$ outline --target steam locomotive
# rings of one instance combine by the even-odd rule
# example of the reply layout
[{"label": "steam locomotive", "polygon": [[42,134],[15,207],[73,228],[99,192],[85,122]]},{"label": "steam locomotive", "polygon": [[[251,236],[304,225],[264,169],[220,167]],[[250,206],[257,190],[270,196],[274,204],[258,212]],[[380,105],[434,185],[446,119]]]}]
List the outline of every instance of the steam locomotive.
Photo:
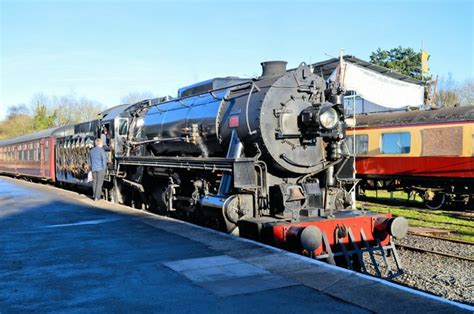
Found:
[{"label": "steam locomotive", "polygon": [[[377,265],[374,251],[386,257],[393,252],[399,274],[401,267],[391,237],[405,237],[408,226],[404,218],[351,210],[355,183],[353,164],[345,144],[346,127],[343,106],[343,91],[336,85],[327,86],[326,80],[314,73],[312,67],[304,63],[291,70],[286,70],[286,61],[262,62],[263,71],[260,77],[253,79],[244,79],[233,77],[217,78],[179,89],[177,98],[165,97],[146,100],[135,104],[118,106],[103,112],[100,120],[57,128],[42,134],[51,138],[54,145],[54,168],[50,179],[60,185],[91,185],[85,181],[87,174],[87,151],[103,129],[108,129],[110,136],[108,146],[110,159],[104,189],[107,199],[191,221],[350,268],[365,271],[363,254],[369,254],[379,276],[383,275]],[[11,172],[11,167],[2,166],[0,172]],[[6,145],[15,145],[15,141],[9,140]],[[395,274],[388,267],[389,275]]]}]

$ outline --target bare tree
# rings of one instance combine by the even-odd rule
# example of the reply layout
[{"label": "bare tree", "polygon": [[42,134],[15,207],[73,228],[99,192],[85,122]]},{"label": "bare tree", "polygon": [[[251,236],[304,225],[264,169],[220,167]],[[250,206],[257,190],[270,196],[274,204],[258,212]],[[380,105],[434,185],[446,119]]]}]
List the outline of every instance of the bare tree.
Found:
[{"label": "bare tree", "polygon": [[95,101],[89,99],[85,97],[80,98],[73,94],[68,95],[59,96],[53,96],[51,102],[51,107],[57,111],[57,118],[56,125],[64,125],[68,124],[75,123],[97,119],[100,112],[104,109],[103,105]]},{"label": "bare tree", "polygon": [[460,99],[458,96],[456,88],[456,83],[452,77],[452,73],[449,73],[447,78],[441,77],[438,84],[438,89],[439,91],[436,100],[438,107],[450,107],[460,105]]},{"label": "bare tree", "polygon": [[468,79],[457,89],[457,93],[460,100],[461,105],[474,105],[474,79]]},{"label": "bare tree", "polygon": [[98,119],[100,112],[104,110],[104,106],[98,102],[90,99],[72,94],[61,96],[48,96],[43,93],[37,93],[32,97],[29,105],[22,104],[11,106],[7,109],[7,115],[4,121],[0,121],[0,138],[8,138],[22,135],[30,133],[53,126],[59,126]]},{"label": "bare tree", "polygon": [[7,119],[19,115],[28,115],[30,112],[28,106],[24,104],[19,104],[17,105],[9,106],[7,109]]},{"label": "bare tree", "polygon": [[142,92],[131,92],[125,96],[121,97],[121,103],[124,104],[134,104],[143,100],[150,99],[154,98],[155,96],[152,92],[148,91],[144,91]]}]

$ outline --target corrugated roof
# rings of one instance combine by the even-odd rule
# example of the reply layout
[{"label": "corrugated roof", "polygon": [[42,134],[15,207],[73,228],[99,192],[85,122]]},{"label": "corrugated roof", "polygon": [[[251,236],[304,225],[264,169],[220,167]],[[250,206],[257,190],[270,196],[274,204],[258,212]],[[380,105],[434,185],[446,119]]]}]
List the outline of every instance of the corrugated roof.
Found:
[{"label": "corrugated roof", "polygon": [[[423,82],[419,80],[413,78],[396,72],[390,69],[377,65],[368,62],[349,55],[342,56],[345,61],[352,63],[357,65],[371,70],[378,73],[398,80],[410,83],[419,85],[423,85]],[[322,74],[325,79],[329,77],[337,67],[339,63],[339,58],[333,58],[327,60],[312,64],[314,68],[314,73],[320,75]]]},{"label": "corrugated roof", "polygon": [[360,115],[356,117],[356,126],[359,128],[375,126],[383,126],[406,125],[432,123],[439,123],[463,121],[474,121],[474,106],[461,106],[457,107],[447,107],[433,110],[392,113],[383,113],[364,115]]}]

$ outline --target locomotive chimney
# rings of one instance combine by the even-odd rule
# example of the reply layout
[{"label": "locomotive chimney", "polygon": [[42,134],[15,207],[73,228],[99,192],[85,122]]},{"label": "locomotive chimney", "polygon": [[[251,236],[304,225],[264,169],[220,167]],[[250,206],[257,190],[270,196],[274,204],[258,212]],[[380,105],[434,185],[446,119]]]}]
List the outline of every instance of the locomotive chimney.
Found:
[{"label": "locomotive chimney", "polygon": [[263,62],[261,63],[262,69],[262,74],[260,78],[274,76],[280,75],[284,75],[286,72],[286,68],[287,62],[285,61],[266,61],[268,62]]}]

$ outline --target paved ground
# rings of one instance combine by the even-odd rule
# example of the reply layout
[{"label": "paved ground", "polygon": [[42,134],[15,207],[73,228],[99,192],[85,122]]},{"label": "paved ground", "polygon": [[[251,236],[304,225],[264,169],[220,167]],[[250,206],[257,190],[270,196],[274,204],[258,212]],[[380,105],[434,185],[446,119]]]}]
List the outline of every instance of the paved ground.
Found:
[{"label": "paved ground", "polygon": [[332,268],[292,254],[183,223],[101,201],[96,203],[81,195],[55,188],[0,178],[0,312],[162,312],[185,313],[260,313],[264,312],[291,313],[339,312],[346,313],[382,312],[386,313],[415,312],[472,312],[474,308],[464,308],[424,296],[413,294],[351,272]]}]

